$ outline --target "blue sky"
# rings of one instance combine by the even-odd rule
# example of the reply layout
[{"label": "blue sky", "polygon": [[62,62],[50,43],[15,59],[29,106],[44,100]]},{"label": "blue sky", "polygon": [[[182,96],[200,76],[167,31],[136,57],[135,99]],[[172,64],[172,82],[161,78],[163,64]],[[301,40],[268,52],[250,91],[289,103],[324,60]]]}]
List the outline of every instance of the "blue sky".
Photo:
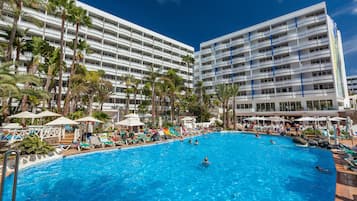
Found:
[{"label": "blue sky", "polygon": [[[321,0],[221,0],[81,0],[81,1],[105,11],[142,26],[195,47],[198,51],[200,43],[214,38],[279,16],[321,2]],[[346,70],[348,75],[357,75],[357,0],[326,0],[328,13],[336,22],[342,34],[343,43],[345,55]]]}]

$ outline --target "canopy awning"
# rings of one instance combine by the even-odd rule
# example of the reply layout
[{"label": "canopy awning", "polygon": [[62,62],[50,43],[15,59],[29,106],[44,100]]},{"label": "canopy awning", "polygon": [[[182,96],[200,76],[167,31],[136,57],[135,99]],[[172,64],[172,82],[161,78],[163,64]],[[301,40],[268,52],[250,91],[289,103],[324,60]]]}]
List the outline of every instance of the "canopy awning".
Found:
[{"label": "canopy awning", "polygon": [[100,123],[104,123],[104,122],[93,117],[89,116],[85,117],[75,120],[77,122],[89,122]]},{"label": "canopy awning", "polygon": [[79,123],[70,119],[69,119],[65,117],[61,117],[57,119],[50,122],[44,125],[49,126],[55,126],[70,125],[78,125]]}]

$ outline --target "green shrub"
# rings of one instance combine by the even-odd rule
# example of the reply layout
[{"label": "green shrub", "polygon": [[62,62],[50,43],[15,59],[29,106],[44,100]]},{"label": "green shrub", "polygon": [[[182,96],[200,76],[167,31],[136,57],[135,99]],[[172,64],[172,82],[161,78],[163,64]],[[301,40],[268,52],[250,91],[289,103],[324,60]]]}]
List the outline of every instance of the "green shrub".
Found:
[{"label": "green shrub", "polygon": [[46,143],[47,142],[41,141],[41,139],[36,135],[32,136],[28,136],[26,137],[19,143],[18,148],[21,152],[21,154],[47,154],[55,150],[55,149]]},{"label": "green shrub", "polygon": [[92,113],[92,117],[93,117],[104,122],[105,122],[109,120],[110,120],[110,116],[106,113],[101,111],[95,111]]},{"label": "green shrub", "polygon": [[315,130],[311,128],[308,128],[303,131],[303,135],[321,135],[321,131],[319,130]]}]

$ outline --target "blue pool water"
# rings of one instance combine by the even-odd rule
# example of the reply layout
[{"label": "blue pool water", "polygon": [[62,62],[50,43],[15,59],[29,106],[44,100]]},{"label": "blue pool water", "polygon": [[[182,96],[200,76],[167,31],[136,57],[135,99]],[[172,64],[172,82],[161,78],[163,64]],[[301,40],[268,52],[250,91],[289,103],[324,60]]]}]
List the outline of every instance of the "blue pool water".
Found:
[{"label": "blue pool water", "polygon": [[[230,200],[253,201],[257,200],[292,201],[333,201],[335,193],[335,183],[336,175],[331,152],[315,148],[304,148],[296,147],[289,138],[282,137],[264,136],[256,139],[254,135],[246,134],[211,134],[195,138],[199,140],[199,145],[189,144],[187,139],[183,142],[175,142],[152,146],[131,149],[89,154],[80,156],[70,157],[24,170],[19,174],[17,200],[56,201],[77,201],[81,200],[92,201],[120,201],[150,201],[154,200],[171,201],[178,201],[193,200],[201,201],[215,200],[219,201]],[[11,176],[5,183],[5,200],[9,200]],[[322,173],[313,168],[317,165],[330,169],[330,173]],[[200,162],[207,155],[211,163],[209,167],[203,167]],[[270,144],[269,139],[275,140],[277,144]]]}]

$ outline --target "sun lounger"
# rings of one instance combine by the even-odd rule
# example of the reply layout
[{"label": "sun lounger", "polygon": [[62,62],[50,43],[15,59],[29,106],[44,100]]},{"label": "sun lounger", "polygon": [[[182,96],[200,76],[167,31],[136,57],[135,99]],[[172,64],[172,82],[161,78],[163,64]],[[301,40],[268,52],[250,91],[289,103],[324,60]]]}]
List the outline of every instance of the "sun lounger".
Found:
[{"label": "sun lounger", "polygon": [[101,143],[105,146],[115,146],[114,142],[108,139],[106,135],[104,136],[105,135],[101,135],[99,138]]},{"label": "sun lounger", "polygon": [[144,142],[144,143],[152,141],[150,140],[152,139],[148,137],[144,134],[138,134],[137,140],[140,141]]},{"label": "sun lounger", "polygon": [[91,145],[87,143],[81,142],[80,143],[78,147],[79,152],[80,151],[83,150],[87,150],[91,149]]},{"label": "sun lounger", "polygon": [[103,147],[103,143],[101,143],[101,142],[97,136],[90,136],[89,142],[90,140],[90,145],[91,145],[95,148],[99,148],[97,147],[101,148]]}]

